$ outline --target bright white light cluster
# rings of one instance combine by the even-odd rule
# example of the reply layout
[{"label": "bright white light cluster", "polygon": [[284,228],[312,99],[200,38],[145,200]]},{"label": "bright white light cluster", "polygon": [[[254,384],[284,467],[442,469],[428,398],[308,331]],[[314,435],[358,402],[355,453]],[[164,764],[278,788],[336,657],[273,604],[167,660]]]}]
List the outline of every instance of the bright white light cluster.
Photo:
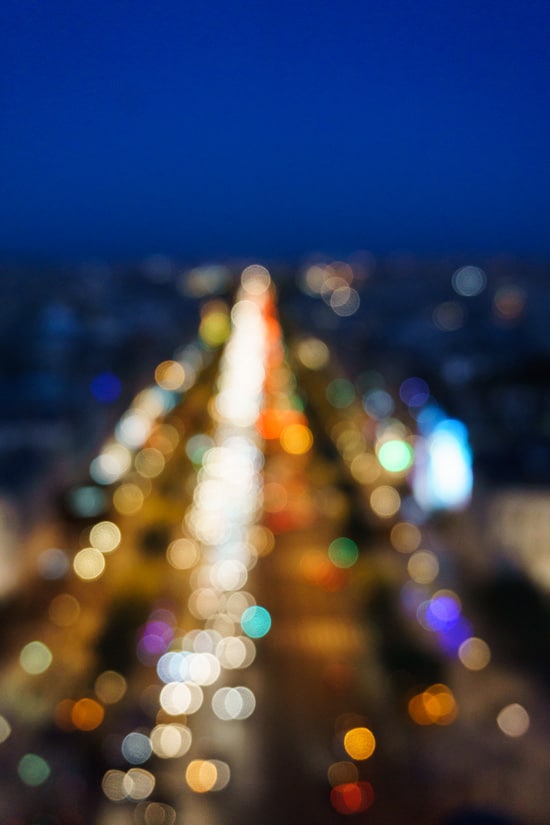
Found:
[{"label": "bright white light cluster", "polygon": [[[233,330],[221,361],[218,384],[219,390],[214,403],[217,425],[213,446],[205,452],[193,499],[193,504],[185,519],[186,527],[194,539],[203,546],[202,558],[208,565],[199,576],[202,586],[220,592],[241,590],[247,582],[247,571],[256,560],[248,545],[248,528],[256,521],[261,505],[261,474],[263,458],[254,426],[261,410],[265,373],[266,337],[265,324],[262,314],[263,294],[249,293],[244,286],[232,312]],[[255,289],[259,282],[252,280]]]},{"label": "bright white light cluster", "polygon": [[215,405],[221,421],[232,427],[251,427],[257,420],[260,410],[263,383],[265,375],[264,363],[265,349],[265,330],[260,308],[255,301],[244,298],[236,303],[231,314],[234,332],[228,343],[222,360],[219,384],[220,390],[216,398]]},{"label": "bright white light cluster", "polygon": [[[232,312],[233,329],[220,363],[217,394],[214,401],[216,424],[212,445],[203,455],[191,506],[184,520],[184,526],[200,552],[189,579],[192,589],[188,605],[191,614],[205,622],[206,628],[186,635],[181,650],[167,652],[158,661],[157,672],[164,685],[160,696],[161,705],[168,714],[192,713],[202,705],[204,697],[203,689],[217,683],[223,670],[246,668],[255,658],[255,647],[250,638],[238,632],[240,619],[245,610],[255,603],[253,596],[245,591],[249,570],[256,562],[257,557],[248,534],[257,520],[261,507],[263,458],[255,425],[262,406],[267,342],[263,308],[270,277],[261,267],[251,267],[243,273],[241,292]],[[226,711],[220,709],[220,692],[216,692],[213,710],[220,719],[243,719],[253,711],[255,703],[247,688],[238,688]]]},{"label": "bright white light cluster", "polygon": [[[256,648],[241,622],[242,615],[257,602],[245,589],[249,571],[256,563],[258,554],[254,545],[254,534],[261,509],[263,455],[255,425],[262,407],[267,347],[267,329],[264,312],[270,282],[269,273],[261,267],[250,267],[243,273],[241,291],[232,313],[233,328],[220,363],[217,394],[212,405],[216,426],[209,445],[202,454],[192,503],[183,521],[185,536],[172,542],[167,550],[167,560],[175,569],[190,569],[188,610],[203,626],[188,632],[157,659],[157,674],[162,684],[159,700],[162,711],[172,717],[189,716],[197,712],[209,697],[212,713],[220,720],[234,722],[246,719],[255,709],[254,693],[247,687],[219,687],[222,672],[245,669],[254,661]],[[192,747],[192,731],[174,718],[174,724],[159,724],[145,737],[141,731],[130,732],[123,742],[123,755],[132,764],[141,764],[154,754],[164,759],[182,756]],[[193,791],[221,790],[229,780],[229,770],[225,763],[194,761],[188,767],[185,780]],[[127,774],[111,771],[105,776],[104,791],[110,799],[129,798]]]}]

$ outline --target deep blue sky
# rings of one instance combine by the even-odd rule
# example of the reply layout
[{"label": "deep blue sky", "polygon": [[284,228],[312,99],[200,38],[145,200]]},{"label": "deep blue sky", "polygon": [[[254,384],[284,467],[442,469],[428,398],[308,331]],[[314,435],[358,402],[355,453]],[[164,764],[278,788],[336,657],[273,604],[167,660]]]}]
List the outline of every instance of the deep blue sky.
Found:
[{"label": "deep blue sky", "polygon": [[202,259],[244,256],[291,258],[316,249],[339,255],[358,249],[428,253],[504,251],[550,257],[550,5],[547,0],[463,0],[451,3],[440,0],[318,0],[314,2],[203,0],[155,3],[143,0],[4,0],[0,17],[1,158],[0,255],[70,259],[133,258],[158,253]]}]

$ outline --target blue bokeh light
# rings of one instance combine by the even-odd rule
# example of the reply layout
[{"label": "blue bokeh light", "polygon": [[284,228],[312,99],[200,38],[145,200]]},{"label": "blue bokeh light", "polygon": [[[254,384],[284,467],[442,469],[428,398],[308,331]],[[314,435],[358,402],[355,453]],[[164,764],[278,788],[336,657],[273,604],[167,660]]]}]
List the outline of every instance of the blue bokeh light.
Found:
[{"label": "blue bokeh light", "polygon": [[121,383],[117,376],[110,372],[104,372],[94,377],[91,382],[91,390],[94,397],[98,402],[107,404],[117,400],[121,392]]}]

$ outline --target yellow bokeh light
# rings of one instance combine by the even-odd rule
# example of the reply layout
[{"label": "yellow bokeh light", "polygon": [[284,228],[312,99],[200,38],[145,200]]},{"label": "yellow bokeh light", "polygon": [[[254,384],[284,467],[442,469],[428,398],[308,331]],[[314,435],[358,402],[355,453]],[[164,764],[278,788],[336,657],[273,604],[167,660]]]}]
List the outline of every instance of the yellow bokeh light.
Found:
[{"label": "yellow bokeh light", "polygon": [[249,530],[249,540],[255,549],[257,555],[261,557],[265,556],[272,552],[275,545],[275,538],[273,532],[267,528],[261,525],[253,525]]},{"label": "yellow bokeh light", "polygon": [[127,688],[126,679],[119,673],[113,670],[103,671],[96,679],[94,686],[95,692],[99,700],[105,704],[114,704],[122,699],[126,692]]},{"label": "yellow bokeh light", "polygon": [[376,746],[376,742],[375,737],[371,730],[365,727],[356,727],[348,730],[344,737],[344,747],[348,755],[355,760],[367,760],[373,753]]},{"label": "yellow bokeh light", "polygon": [[[157,448],[165,455],[169,455],[174,452],[180,442],[180,434],[177,428],[170,424],[164,423],[158,425],[150,437],[149,442],[150,446]],[[180,424],[181,430],[183,435],[183,424]]]},{"label": "yellow bokeh light", "polygon": [[381,485],[372,491],[370,498],[370,505],[375,514],[382,518],[389,518],[395,515],[399,510],[401,503],[401,499],[397,490],[393,487],[389,485]]},{"label": "yellow bokeh light", "polygon": [[330,785],[334,787],[343,783],[349,783],[358,781],[359,775],[358,768],[354,763],[346,761],[340,761],[330,765],[327,774]]},{"label": "yellow bokeh light", "polygon": [[213,348],[220,346],[226,342],[229,337],[231,330],[230,318],[226,311],[212,311],[205,315],[202,320],[199,327],[199,335],[206,345]]},{"label": "yellow bokeh light", "polygon": [[411,579],[418,584],[430,584],[436,579],[439,573],[439,563],[435,554],[427,550],[418,550],[410,556],[407,567]]},{"label": "yellow bokeh light", "polygon": [[282,431],[280,437],[280,442],[284,451],[292,455],[301,455],[307,453],[311,448],[313,444],[313,435],[310,429],[305,425],[296,423],[285,426]]},{"label": "yellow bokeh light", "polygon": [[468,670],[477,671],[484,669],[489,663],[491,659],[491,655],[490,648],[484,640],[476,637],[472,637],[467,639],[460,645],[458,653],[460,661]]},{"label": "yellow bokeh light", "polygon": [[51,652],[47,645],[39,641],[31,641],[22,648],[19,658],[21,666],[25,672],[32,675],[36,675],[44,673],[51,665],[53,657]]},{"label": "yellow bokeh light", "polygon": [[192,790],[198,793],[205,793],[214,789],[217,781],[218,772],[216,766],[211,761],[205,760],[192,760],[187,767],[185,776],[187,783]]},{"label": "yellow bokeh light", "polygon": [[140,450],[136,455],[134,461],[135,468],[139,474],[145,478],[154,478],[160,475],[164,469],[166,461],[164,456],[160,450],[152,447],[147,447]]},{"label": "yellow bokeh light", "polygon": [[108,770],[103,777],[101,785],[105,795],[110,801],[119,802],[126,798],[126,793],[124,786],[125,773],[120,770]]},{"label": "yellow bokeh light", "polygon": [[164,759],[175,758],[182,756],[191,748],[192,738],[191,731],[186,725],[173,723],[167,724],[162,723],[155,726],[151,732],[150,737],[153,752],[159,757]]},{"label": "yellow bokeh light", "polygon": [[48,612],[49,617],[52,622],[59,627],[68,627],[75,623],[80,614],[80,605],[77,599],[69,593],[62,593],[53,598],[49,605]]},{"label": "yellow bokeh light", "polygon": [[173,568],[182,570],[191,568],[199,560],[200,554],[198,545],[190,539],[186,538],[181,538],[175,540],[170,543],[167,549],[166,554],[168,562]]},{"label": "yellow bokeh light", "polygon": [[367,484],[375,482],[381,474],[381,467],[375,455],[367,453],[360,453],[353,458],[351,462],[350,469],[353,478],[361,484]]},{"label": "yellow bokeh light", "polygon": [[12,730],[11,726],[5,717],[0,715],[0,744],[7,740],[10,735]]},{"label": "yellow bokeh light", "polygon": [[181,364],[172,360],[162,361],[156,368],[155,373],[155,380],[158,385],[164,389],[174,391],[180,389],[184,385],[186,377],[185,370]]},{"label": "yellow bokeh light", "polygon": [[156,779],[152,773],[143,769],[137,768],[132,768],[124,775],[123,782],[123,788],[127,797],[136,801],[145,799],[151,795],[155,787]]},{"label": "yellow bokeh light", "polygon": [[75,572],[78,577],[84,580],[91,581],[97,579],[103,574],[106,564],[104,555],[98,549],[90,547],[83,549],[76,554],[73,561],[73,567]]},{"label": "yellow bokeh light", "polygon": [[363,433],[351,428],[339,434],[336,440],[336,446],[346,461],[352,462],[354,458],[364,457],[366,448],[366,440]]},{"label": "yellow bokeh light", "polygon": [[330,277],[331,271],[329,267],[325,265],[316,265],[309,266],[303,275],[304,283],[309,293],[313,295],[319,295],[327,279]]},{"label": "yellow bokeh light", "polygon": [[399,522],[393,526],[390,535],[390,540],[394,548],[401,553],[411,553],[419,548],[421,541],[421,532],[417,526],[408,522]]},{"label": "yellow bokeh light", "polygon": [[309,338],[302,341],[297,345],[296,354],[301,363],[307,368],[313,370],[319,370],[328,364],[330,355],[329,350],[326,344],[317,338]]},{"label": "yellow bokeh light", "polygon": [[452,691],[445,684],[434,684],[421,693],[412,697],[408,704],[409,714],[415,723],[423,726],[432,724],[447,725],[455,721],[458,714],[458,708]]},{"label": "yellow bokeh light", "polygon": [[90,542],[92,546],[103,553],[109,553],[115,550],[121,542],[121,532],[117,525],[109,521],[104,521],[96,524],[90,529]]},{"label": "yellow bokeh light", "polygon": [[115,491],[113,495],[113,505],[118,512],[123,515],[133,515],[139,511],[143,505],[144,499],[144,495],[141,489],[138,485],[131,483],[123,483]]},{"label": "yellow bokeh light", "polygon": [[[145,805],[142,815],[143,819],[139,819],[140,825],[175,825],[177,816],[176,810],[171,806],[167,804],[154,802],[147,803],[141,803]],[[109,825],[109,823],[104,824]]]},{"label": "yellow bokeh light", "polygon": [[249,266],[244,269],[241,275],[241,284],[244,291],[250,295],[255,296],[263,295],[269,288],[271,284],[271,277],[269,271],[263,266],[255,264]]}]

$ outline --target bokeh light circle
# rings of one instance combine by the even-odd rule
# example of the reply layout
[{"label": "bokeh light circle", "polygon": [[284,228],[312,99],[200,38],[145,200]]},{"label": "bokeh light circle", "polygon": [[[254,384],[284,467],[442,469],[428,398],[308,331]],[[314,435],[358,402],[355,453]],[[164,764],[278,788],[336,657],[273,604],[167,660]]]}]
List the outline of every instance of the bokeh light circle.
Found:
[{"label": "bokeh light circle", "polygon": [[254,264],[247,267],[242,271],[241,278],[241,284],[244,291],[250,295],[255,296],[263,295],[269,288],[271,284],[271,277],[269,272],[263,265]]},{"label": "bokeh light circle", "polygon": [[357,766],[353,762],[345,761],[339,761],[330,765],[327,772],[328,781],[333,787],[338,785],[356,782],[358,780],[359,772]]},{"label": "bokeh light circle", "polygon": [[331,804],[336,811],[341,814],[348,815],[356,814],[366,810],[371,806],[374,800],[374,792],[371,784],[366,781],[356,781],[337,785],[332,788],[330,795]]},{"label": "bokeh light circle", "polygon": [[94,688],[96,694],[99,700],[105,704],[115,704],[125,695],[127,688],[127,683],[125,678],[119,673],[112,670],[108,670],[99,674],[95,681]]},{"label": "bokeh light circle", "polygon": [[142,800],[148,798],[154,790],[156,782],[154,775],[148,771],[140,768],[132,768],[125,774],[122,784],[125,794],[129,799],[136,800]]},{"label": "bokeh light circle", "polygon": [[313,444],[313,435],[310,429],[304,424],[294,423],[296,424],[289,424],[283,428],[280,437],[280,442],[284,451],[291,455],[301,455],[307,453],[311,448]]},{"label": "bokeh light circle", "polygon": [[383,443],[378,450],[378,459],[383,468],[390,472],[399,473],[403,472],[410,468],[414,459],[414,452],[411,446],[405,441],[398,439],[392,439]]},{"label": "bokeh light circle", "polygon": [[103,776],[101,785],[104,795],[111,801],[116,802],[123,801],[126,797],[126,792],[124,788],[124,784],[125,772],[120,770],[108,770]]},{"label": "bokeh light circle", "polygon": [[151,731],[150,738],[152,749],[156,756],[165,759],[181,757],[189,751],[192,743],[192,735],[190,730],[187,726],[180,724],[173,723],[171,724],[159,724]]},{"label": "bokeh light circle", "polygon": [[398,552],[405,553],[411,553],[418,549],[420,545],[422,537],[419,529],[415,524],[408,522],[399,522],[392,527],[390,535],[390,540],[393,546]]},{"label": "bokeh light circle", "polygon": [[218,718],[224,721],[235,720],[243,720],[249,717],[254,711],[256,704],[254,693],[249,688],[243,687],[223,687],[216,691],[212,698],[212,707],[215,714]]},{"label": "bokeh light circle", "polygon": [[0,744],[6,741],[9,737],[11,733],[12,729],[10,724],[5,717],[0,715]]},{"label": "bokeh light circle", "polygon": [[103,521],[94,525],[90,531],[90,542],[92,546],[103,553],[109,553],[115,550],[121,542],[121,532],[117,525],[109,521]]},{"label": "bokeh light circle", "polygon": [[389,518],[395,515],[398,511],[401,505],[401,499],[399,493],[394,487],[387,485],[381,485],[373,490],[370,496],[370,505],[375,514],[382,518]]},{"label": "bokeh light circle", "polygon": [[353,759],[360,761],[368,759],[374,752],[376,745],[375,737],[371,730],[365,727],[354,727],[346,732],[344,739],[344,747],[349,756]]},{"label": "bokeh light circle", "polygon": [[122,743],[121,750],[124,757],[130,764],[137,765],[142,764],[148,760],[152,753],[152,747],[149,737],[142,733],[138,732],[130,732],[124,739]]},{"label": "bokeh light circle", "polygon": [[38,641],[31,641],[23,647],[20,653],[19,659],[21,666],[25,672],[31,675],[36,675],[44,673],[51,665],[53,657],[49,647],[42,642]]},{"label": "bokeh light circle", "polygon": [[175,810],[172,806],[163,803],[153,802],[141,802],[137,807],[135,813],[135,825],[175,825],[177,814]]},{"label": "bokeh light circle", "polygon": [[251,638],[262,638],[270,631],[272,622],[270,613],[262,606],[254,605],[247,608],[243,613],[240,620],[242,629],[245,634]]},{"label": "bokeh light circle", "polygon": [[454,291],[459,295],[466,297],[472,297],[481,293],[484,289],[486,285],[486,275],[484,271],[478,267],[469,265],[459,268],[453,273],[451,281]]},{"label": "bokeh light circle", "polygon": [[48,615],[51,622],[59,627],[68,627],[74,624],[77,620],[80,614],[80,604],[76,598],[68,593],[60,593],[51,600],[48,610]]},{"label": "bokeh light circle", "polygon": [[329,544],[328,554],[331,561],[337,567],[345,569],[352,567],[357,562],[359,555],[357,544],[351,539],[344,537],[339,537]]},{"label": "bokeh light circle", "polygon": [[71,713],[71,718],[72,722],[77,729],[84,731],[90,731],[95,729],[100,726],[104,718],[104,709],[100,703],[90,698],[82,698],[73,705]]},{"label": "bokeh light circle", "polygon": [[530,720],[529,715],[523,706],[518,703],[512,703],[503,708],[499,713],[497,717],[497,723],[502,732],[508,736],[514,738],[520,737],[526,733],[530,725]]},{"label": "bokeh light circle", "polygon": [[484,640],[476,637],[470,637],[461,644],[458,650],[458,655],[460,660],[465,667],[470,670],[475,671],[481,670],[489,664],[491,657],[490,648]]},{"label": "bokeh light circle", "polygon": [[76,554],[73,560],[73,568],[77,576],[82,580],[91,581],[98,579],[103,574],[106,564],[104,556],[102,552],[95,548],[89,547],[81,550]]},{"label": "bokeh light circle", "polygon": [[208,760],[197,759],[191,761],[187,767],[185,775],[187,783],[191,790],[197,793],[206,793],[214,789],[218,778],[218,774],[216,766],[213,762]]},{"label": "bokeh light circle", "polygon": [[36,787],[43,784],[49,778],[51,771],[50,767],[47,761],[39,755],[31,753],[27,753],[19,761],[17,770],[19,776],[23,783],[30,787]]}]

